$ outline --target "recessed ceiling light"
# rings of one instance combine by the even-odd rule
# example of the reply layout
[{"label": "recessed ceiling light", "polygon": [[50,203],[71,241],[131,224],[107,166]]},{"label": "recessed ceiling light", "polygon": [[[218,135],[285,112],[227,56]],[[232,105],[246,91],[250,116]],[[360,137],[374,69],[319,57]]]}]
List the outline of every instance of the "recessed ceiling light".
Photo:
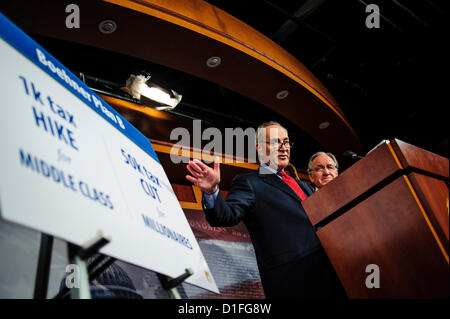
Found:
[{"label": "recessed ceiling light", "polygon": [[208,59],[206,63],[208,67],[213,68],[219,66],[221,63],[221,58],[217,56],[213,56]]},{"label": "recessed ceiling light", "polygon": [[114,32],[117,28],[117,24],[112,20],[105,20],[101,22],[100,21],[99,28],[100,32],[104,33],[105,34],[110,34]]},{"label": "recessed ceiling light", "polygon": [[286,98],[288,96],[289,92],[290,91],[285,90],[281,90],[283,91],[279,91],[276,95],[276,98],[280,100]]},{"label": "recessed ceiling light", "polygon": [[323,130],[324,129],[328,128],[330,125],[331,124],[327,121],[323,122],[319,124],[319,129]]}]

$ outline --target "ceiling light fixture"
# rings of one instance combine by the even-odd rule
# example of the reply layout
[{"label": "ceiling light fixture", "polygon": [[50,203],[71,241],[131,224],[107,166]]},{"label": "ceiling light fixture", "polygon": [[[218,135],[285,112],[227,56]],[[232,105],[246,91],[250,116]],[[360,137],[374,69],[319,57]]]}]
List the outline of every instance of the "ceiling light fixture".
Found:
[{"label": "ceiling light fixture", "polygon": [[320,123],[319,128],[319,129],[323,130],[329,127],[330,125],[331,124],[327,121]]},{"label": "ceiling light fixture", "polygon": [[213,56],[208,59],[206,63],[208,67],[213,68],[214,68],[220,65],[221,63],[221,58],[217,56]]},{"label": "ceiling light fixture", "polygon": [[117,28],[117,24],[112,20],[105,20],[101,22],[100,21],[99,28],[100,32],[104,33],[105,34],[110,34],[114,32]]},{"label": "ceiling light fixture", "polygon": [[165,89],[156,84],[149,81],[151,75],[131,75],[126,82],[126,86],[120,88],[129,94],[134,98],[138,100],[143,104],[154,108],[158,110],[166,110],[166,111],[174,109],[178,105],[182,98],[182,95],[180,95],[174,91]]},{"label": "ceiling light fixture", "polygon": [[279,91],[276,95],[276,98],[280,100],[284,99],[285,98],[289,95],[289,91],[285,90],[281,90],[283,91]]}]

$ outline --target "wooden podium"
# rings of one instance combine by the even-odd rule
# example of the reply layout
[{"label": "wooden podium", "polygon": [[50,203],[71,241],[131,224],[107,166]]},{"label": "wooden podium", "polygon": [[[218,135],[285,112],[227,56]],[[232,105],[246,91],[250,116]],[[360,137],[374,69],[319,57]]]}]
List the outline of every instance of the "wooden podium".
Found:
[{"label": "wooden podium", "polygon": [[[445,158],[398,140],[392,140],[381,145],[341,174],[334,180],[304,201],[303,205],[313,225],[322,227],[316,232],[347,293],[350,298],[448,298],[449,294],[449,161]],[[379,272],[379,288],[374,288],[376,270],[367,265],[377,265]]]}]

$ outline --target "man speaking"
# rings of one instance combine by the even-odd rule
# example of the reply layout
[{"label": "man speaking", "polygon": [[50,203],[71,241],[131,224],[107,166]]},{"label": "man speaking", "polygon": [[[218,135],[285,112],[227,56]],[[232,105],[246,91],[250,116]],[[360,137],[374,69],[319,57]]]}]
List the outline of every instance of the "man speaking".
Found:
[{"label": "man speaking", "polygon": [[256,133],[256,148],[261,165],[257,171],[244,175],[239,175],[234,178],[226,201],[219,192],[220,174],[220,166],[218,157],[214,162],[214,169],[197,160],[188,162],[187,168],[191,175],[187,175],[186,179],[200,188],[204,194],[203,203],[206,219],[212,227],[233,226],[243,220],[250,234],[255,251],[263,288],[267,298],[332,298],[346,296],[341,286],[315,232],[301,204],[311,193],[309,187],[302,182],[287,175],[283,170],[289,165],[291,145],[287,130],[276,122],[268,122],[259,126]]}]

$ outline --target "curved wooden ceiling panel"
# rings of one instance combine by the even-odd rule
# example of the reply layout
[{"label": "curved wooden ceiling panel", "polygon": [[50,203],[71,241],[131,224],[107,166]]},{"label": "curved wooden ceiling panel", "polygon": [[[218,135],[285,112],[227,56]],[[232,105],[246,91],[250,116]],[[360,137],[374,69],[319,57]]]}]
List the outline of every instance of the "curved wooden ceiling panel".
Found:
[{"label": "curved wooden ceiling panel", "polygon": [[[82,27],[78,29],[68,29],[64,27],[64,18],[65,2],[57,3],[53,1],[31,1],[25,10],[14,12],[14,21],[28,32],[58,38],[125,54],[173,68],[213,82],[246,96],[279,113],[304,130],[328,150],[339,156],[348,148],[356,152],[363,152],[358,138],[331,94],[309,70],[291,55],[275,43],[254,29],[237,19],[202,0],[107,0],[103,2],[97,1],[79,1],[82,19]],[[118,24],[117,30],[111,34],[101,34],[97,25],[104,19],[112,19]],[[214,55],[222,58],[222,64],[215,68],[206,67],[206,60]],[[281,90],[288,90],[289,94],[284,100],[278,100],[275,95]],[[320,129],[319,125],[324,122],[330,122],[329,128]],[[39,20],[35,19],[39,11]]]},{"label": "curved wooden ceiling panel", "polygon": [[338,108],[337,103],[328,91],[316,77],[300,62],[278,45],[256,30],[225,12],[203,1],[157,0],[105,0],[105,1],[148,14],[192,30],[226,44],[260,60],[297,81],[320,98],[326,101],[329,106],[343,117],[342,111]]}]

